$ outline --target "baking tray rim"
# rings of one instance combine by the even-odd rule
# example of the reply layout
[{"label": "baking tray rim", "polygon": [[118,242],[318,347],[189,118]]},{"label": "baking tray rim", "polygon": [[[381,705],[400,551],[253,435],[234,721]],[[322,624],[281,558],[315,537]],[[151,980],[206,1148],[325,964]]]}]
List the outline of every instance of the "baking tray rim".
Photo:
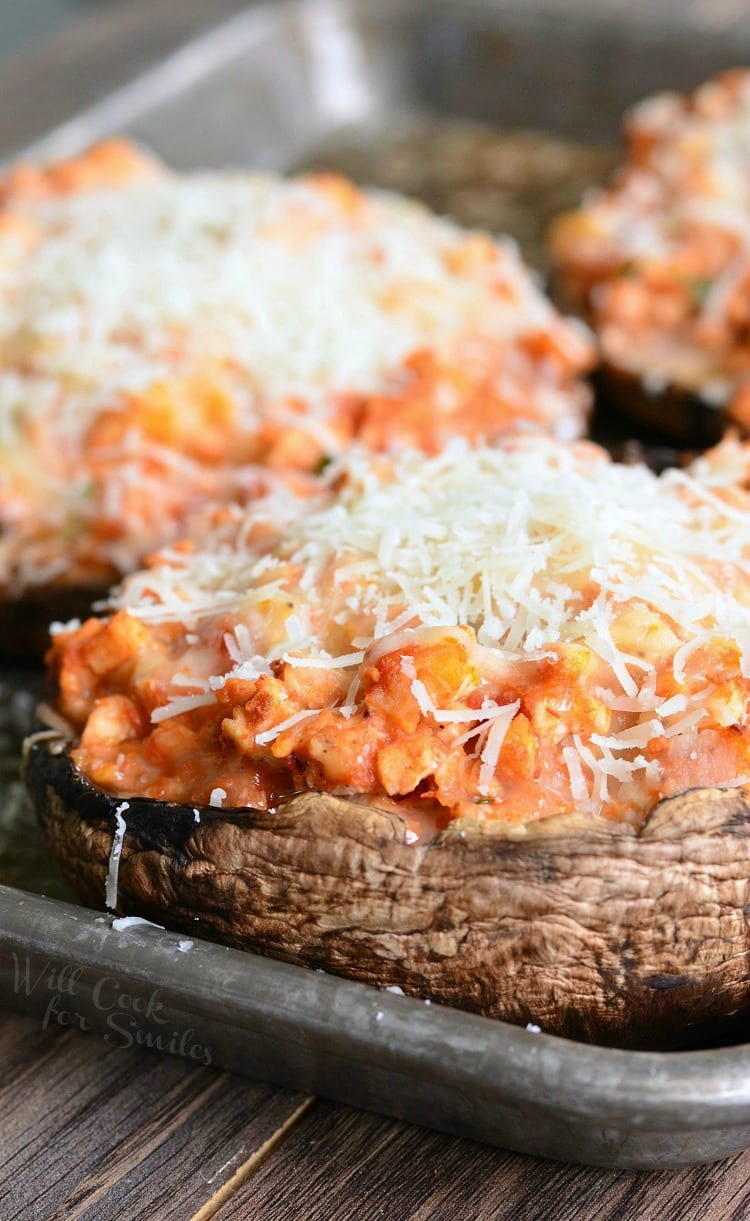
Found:
[{"label": "baking tray rim", "polygon": [[[0,159],[0,171],[26,158],[54,158],[79,152],[91,138],[86,129],[93,126],[100,134],[96,139],[138,117],[207,77],[220,60],[246,51],[296,21],[309,28],[326,22],[340,25],[355,8],[359,18],[387,21],[391,13],[411,19],[429,11],[470,21],[485,19],[501,30],[544,30],[552,19],[557,30],[567,27],[626,38],[634,45],[645,42],[693,43],[698,33],[707,42],[726,44],[724,35],[710,26],[698,29],[660,22],[658,4],[649,20],[633,25],[618,13],[583,9],[575,13],[563,11],[551,0],[374,0],[256,0],[249,0],[243,7],[208,21],[204,28],[190,31],[158,62],[135,72],[132,77],[59,121],[53,120],[54,108],[50,111],[51,124],[46,130]],[[27,71],[22,70],[15,84],[15,91],[34,81],[34,57],[26,54]],[[151,11],[168,10],[172,0],[150,0]]]},{"label": "baking tray rim", "polygon": [[[628,1122],[632,1111],[637,1111],[639,1130],[669,1124],[676,1134],[750,1123],[750,1044],[714,1049],[665,1052],[616,1049],[566,1039],[434,1003],[430,1004],[332,974],[207,941],[192,933],[189,953],[175,952],[184,935],[152,924],[139,924],[120,931],[112,928],[112,915],[0,884],[0,950],[96,970],[116,970],[125,980],[167,988],[189,1008],[222,1007],[222,1015],[241,1019],[269,1017],[299,1034],[299,1018],[328,1029],[338,1048],[361,1056],[377,1038],[380,1053],[394,1066],[415,1068],[429,1062],[430,1041],[468,1043],[470,1064],[453,1066],[456,1083],[477,1087],[476,1060],[481,1057],[483,1089],[502,1081],[503,1097],[583,1116],[590,1122]],[[355,1004],[371,1017],[366,1027],[341,1026],[327,1016]],[[309,996],[284,1005],[278,993],[285,988],[309,991]],[[564,1074],[565,1083],[557,1098],[550,1096],[551,1080]],[[247,992],[248,971],[262,983],[255,994]],[[414,1041],[415,1022],[420,1038]]]}]

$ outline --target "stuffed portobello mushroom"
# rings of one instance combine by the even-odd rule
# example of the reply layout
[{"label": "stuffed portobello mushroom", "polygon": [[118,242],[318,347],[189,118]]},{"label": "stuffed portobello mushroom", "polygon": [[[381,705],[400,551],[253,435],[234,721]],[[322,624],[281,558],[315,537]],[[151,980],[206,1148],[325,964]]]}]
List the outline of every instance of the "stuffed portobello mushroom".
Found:
[{"label": "stuffed portobello mushroom", "polygon": [[[577,322],[565,321],[539,291],[510,242],[465,230],[398,196],[362,191],[343,178],[322,174],[284,180],[265,174],[213,173],[178,175],[128,143],[112,141],[49,167],[19,166],[0,181],[0,600],[20,604],[22,621],[47,598],[47,619],[60,618],[56,602],[107,587],[157,547],[193,534],[204,505],[253,496],[259,469],[313,471],[356,439],[376,451],[409,445],[434,453],[454,434],[492,440],[520,426],[570,439],[585,432],[590,393],[583,377],[594,359],[591,341]],[[4,644],[14,646],[12,613]]]},{"label": "stuffed portobello mushroom", "polygon": [[590,194],[578,210],[558,218],[550,230],[557,296],[589,319],[600,341],[602,366],[598,375],[604,406],[609,401],[623,409],[639,424],[649,426],[683,444],[704,447],[718,440],[730,426],[750,434],[750,310],[750,180],[746,167],[750,145],[750,70],[735,70],[717,77],[686,97],[670,92],[647,99],[632,110],[625,121],[625,162],[608,188]]},{"label": "stuffed portobello mushroom", "polygon": [[438,457],[353,454],[331,466],[315,488],[276,487],[245,508],[221,507],[203,543],[166,550],[114,592],[108,618],[58,628],[49,657],[56,683],[55,728],[28,743],[26,778],[55,856],[88,902],[383,986],[566,1035],[625,1045],[674,1044],[742,1009],[750,995],[750,651],[750,495],[744,488],[750,457],[729,441],[689,469],[656,475],[643,466],[615,465],[595,445],[519,437],[493,450],[454,440]]}]

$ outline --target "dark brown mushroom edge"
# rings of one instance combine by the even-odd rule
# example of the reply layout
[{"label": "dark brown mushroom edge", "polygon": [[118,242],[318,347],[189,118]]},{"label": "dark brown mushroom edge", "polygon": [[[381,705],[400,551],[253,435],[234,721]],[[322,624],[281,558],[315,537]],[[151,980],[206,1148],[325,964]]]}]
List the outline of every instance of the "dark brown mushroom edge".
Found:
[{"label": "dark brown mushroom edge", "polygon": [[719,443],[729,430],[745,432],[726,409],[700,394],[700,390],[669,383],[655,390],[650,379],[633,370],[628,370],[605,361],[596,372],[593,379],[597,411],[605,416],[612,407],[643,429],[669,442],[700,451]]},{"label": "dark brown mushroom edge", "polygon": [[[117,913],[138,915],[228,944],[383,987],[398,985],[408,994],[519,1024],[533,1023],[547,1032],[610,1045],[669,1048],[710,1039],[750,998],[750,785],[726,789],[693,790],[658,803],[640,829],[573,813],[506,830],[457,820],[428,844],[407,844],[405,824],[398,815],[313,791],[294,797],[275,811],[202,807],[194,807],[133,798],[122,813],[126,826],[119,866]],[[55,857],[83,900],[103,907],[119,799],[91,786],[68,758],[66,738],[52,731],[27,740],[26,783]]]},{"label": "dark brown mushroom edge", "polygon": [[0,598],[0,654],[4,663],[16,657],[28,661],[37,658],[40,662],[50,644],[49,626],[54,620],[65,621],[75,618],[88,618],[92,613],[92,606],[107,596],[108,586],[103,585],[87,587],[42,587],[28,591],[17,598],[8,597]]}]

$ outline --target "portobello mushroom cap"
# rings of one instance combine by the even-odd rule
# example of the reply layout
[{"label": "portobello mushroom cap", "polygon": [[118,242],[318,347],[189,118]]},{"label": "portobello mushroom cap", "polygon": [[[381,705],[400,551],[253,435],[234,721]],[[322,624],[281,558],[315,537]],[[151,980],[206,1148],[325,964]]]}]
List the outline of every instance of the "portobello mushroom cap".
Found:
[{"label": "portobello mushroom cap", "polygon": [[0,653],[6,659],[16,656],[28,659],[35,657],[41,659],[49,647],[50,641],[49,625],[53,620],[65,621],[76,618],[91,617],[93,604],[106,598],[110,586],[105,585],[60,587],[46,586],[24,592],[19,598],[0,597]]},{"label": "portobello mushroom cap", "polygon": [[[292,797],[275,811],[200,807],[196,819],[194,807],[131,797],[124,814],[126,829],[119,866],[117,912],[142,916],[232,945],[327,971],[516,1023],[536,1023],[546,1032],[622,1046],[677,1046],[712,1030],[750,998],[750,786],[691,790],[656,804],[640,828],[572,812],[515,828],[457,820],[430,842],[407,844],[405,824],[397,814],[314,791]],[[85,901],[102,907],[119,799],[93,787],[72,764],[65,736],[52,732],[27,741],[26,782],[56,858]]]},{"label": "portobello mushroom cap", "polygon": [[623,368],[605,360],[593,377],[599,410],[605,413],[608,406],[613,406],[639,425],[679,445],[702,450],[718,443],[730,428],[737,428],[737,423],[723,407],[711,402],[695,389],[672,382],[657,390],[650,388],[639,372]]}]

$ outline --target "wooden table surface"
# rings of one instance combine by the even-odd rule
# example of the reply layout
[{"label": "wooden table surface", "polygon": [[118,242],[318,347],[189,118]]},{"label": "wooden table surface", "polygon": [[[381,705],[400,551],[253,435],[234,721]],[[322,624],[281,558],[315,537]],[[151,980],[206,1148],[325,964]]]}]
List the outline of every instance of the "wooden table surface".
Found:
[{"label": "wooden table surface", "polygon": [[151,1052],[111,1047],[98,1036],[57,1029],[42,1030],[39,1020],[0,1009],[0,1218],[4,1221],[46,1221],[47,1217],[92,1221],[204,1221],[208,1218],[261,1221],[442,1221],[744,1221],[750,1214],[750,1152],[713,1166],[649,1173],[587,1169],[521,1156],[434,1133]]}]

